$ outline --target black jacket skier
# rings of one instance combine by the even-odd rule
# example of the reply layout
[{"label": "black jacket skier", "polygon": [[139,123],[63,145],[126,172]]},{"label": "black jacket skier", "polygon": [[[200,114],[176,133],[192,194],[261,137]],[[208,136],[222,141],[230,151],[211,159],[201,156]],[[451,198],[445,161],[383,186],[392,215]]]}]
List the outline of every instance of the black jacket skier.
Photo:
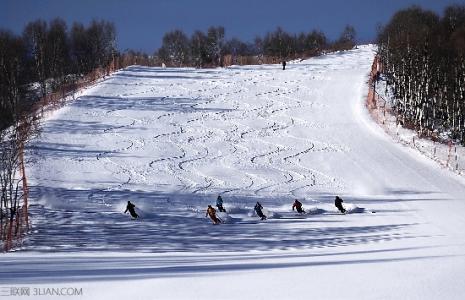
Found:
[{"label": "black jacket skier", "polygon": [[257,214],[261,219],[262,220],[266,220],[267,217],[263,214],[262,209],[263,209],[262,205],[258,202],[257,202],[254,208],[254,209]]},{"label": "black jacket skier", "polygon": [[136,205],[132,204],[129,200],[125,211],[123,212],[126,213],[129,211],[129,212],[132,218],[137,219],[139,217],[137,213],[135,211],[135,206]]},{"label": "black jacket skier", "polygon": [[282,62],[283,69],[284,71],[286,66],[286,62],[284,59]]},{"label": "black jacket skier", "polygon": [[336,196],[335,201],[335,205],[341,213],[345,213],[346,211],[346,210],[343,206],[342,204],[343,200],[338,196]]}]

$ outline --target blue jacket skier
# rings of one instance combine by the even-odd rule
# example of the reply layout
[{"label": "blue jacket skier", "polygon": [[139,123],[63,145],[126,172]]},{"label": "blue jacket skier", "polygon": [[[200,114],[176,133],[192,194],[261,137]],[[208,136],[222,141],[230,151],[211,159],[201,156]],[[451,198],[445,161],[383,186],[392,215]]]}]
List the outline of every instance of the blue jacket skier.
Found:
[{"label": "blue jacket skier", "polygon": [[257,202],[254,208],[254,209],[257,214],[261,219],[262,220],[266,220],[267,217],[263,214],[263,210],[262,212],[263,206],[258,202]]},{"label": "blue jacket skier", "polygon": [[217,207],[220,212],[226,212],[225,208],[223,206],[223,200],[221,196],[220,195],[217,197],[216,204]]}]

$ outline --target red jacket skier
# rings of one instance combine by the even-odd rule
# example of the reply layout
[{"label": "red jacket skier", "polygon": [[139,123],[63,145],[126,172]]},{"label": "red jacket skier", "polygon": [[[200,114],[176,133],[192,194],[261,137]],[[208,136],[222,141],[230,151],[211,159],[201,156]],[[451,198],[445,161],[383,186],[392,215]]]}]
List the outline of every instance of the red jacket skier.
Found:
[{"label": "red jacket skier", "polygon": [[292,210],[296,209],[297,212],[301,214],[301,213],[305,213],[304,209],[302,207],[302,203],[296,199],[295,200],[293,204],[292,209]]}]

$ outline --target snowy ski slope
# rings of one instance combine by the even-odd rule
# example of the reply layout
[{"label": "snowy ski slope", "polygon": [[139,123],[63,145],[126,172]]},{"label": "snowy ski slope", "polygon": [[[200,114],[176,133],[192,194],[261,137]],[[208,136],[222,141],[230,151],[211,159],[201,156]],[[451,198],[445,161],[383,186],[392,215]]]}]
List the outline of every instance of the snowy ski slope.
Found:
[{"label": "snowy ski slope", "polygon": [[[372,45],[289,64],[284,72],[279,65],[252,66],[210,70],[149,68],[134,66],[114,74],[56,113],[44,123],[43,132],[30,146],[31,210],[34,229],[21,251],[0,256],[0,286],[28,285],[40,287],[67,286],[83,287],[84,299],[203,299],[207,298],[228,299],[463,299],[461,287],[465,286],[464,181],[413,151],[396,144],[372,121],[365,110],[366,84],[375,49]],[[219,214],[226,223],[213,227],[204,211],[221,193],[228,214]],[[135,203],[141,219],[135,222],[122,213],[128,200]],[[269,219],[261,222],[252,212],[256,201],[262,202]],[[349,214],[339,214],[333,204],[334,195],[341,195]],[[292,201],[297,198],[304,204],[307,215],[298,215],[291,211]]]}]

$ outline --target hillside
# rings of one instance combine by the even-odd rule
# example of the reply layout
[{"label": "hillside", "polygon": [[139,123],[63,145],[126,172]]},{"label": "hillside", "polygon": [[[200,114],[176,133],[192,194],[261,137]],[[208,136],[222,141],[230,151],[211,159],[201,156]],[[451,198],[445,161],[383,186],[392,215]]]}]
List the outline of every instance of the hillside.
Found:
[{"label": "hillside", "polygon": [[[464,217],[464,180],[407,148],[397,144],[371,120],[365,108],[366,84],[375,50],[374,46],[362,46],[355,50],[289,63],[284,72],[279,65],[251,66],[209,70],[131,67],[114,74],[45,121],[41,136],[32,142],[28,151],[33,163],[28,172],[31,179],[31,217],[34,229],[20,252],[8,253],[0,271],[0,287],[21,284],[42,287],[82,287],[84,299],[204,299],[214,294],[217,299],[357,299],[361,296],[374,299],[460,299],[465,276]],[[225,223],[213,227],[204,210],[219,194],[224,198],[227,214],[219,214]],[[134,203],[141,218],[135,221],[123,213],[128,200]],[[258,200],[264,207],[269,220],[261,221],[253,214],[253,207]],[[335,195],[343,197],[348,214],[340,214],[333,205]],[[298,215],[290,209],[295,198],[301,200],[308,214]]]}]

